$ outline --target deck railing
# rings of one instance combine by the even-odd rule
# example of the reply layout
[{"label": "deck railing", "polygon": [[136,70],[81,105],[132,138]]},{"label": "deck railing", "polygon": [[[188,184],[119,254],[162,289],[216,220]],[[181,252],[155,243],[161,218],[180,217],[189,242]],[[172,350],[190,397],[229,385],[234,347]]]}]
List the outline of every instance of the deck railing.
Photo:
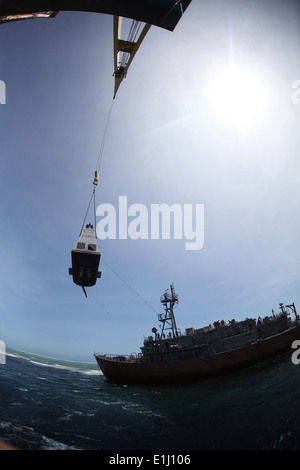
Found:
[{"label": "deck railing", "polygon": [[110,360],[122,362],[137,362],[142,360],[142,354],[133,353],[128,355],[114,354],[108,354],[94,353],[95,358],[97,356]]}]

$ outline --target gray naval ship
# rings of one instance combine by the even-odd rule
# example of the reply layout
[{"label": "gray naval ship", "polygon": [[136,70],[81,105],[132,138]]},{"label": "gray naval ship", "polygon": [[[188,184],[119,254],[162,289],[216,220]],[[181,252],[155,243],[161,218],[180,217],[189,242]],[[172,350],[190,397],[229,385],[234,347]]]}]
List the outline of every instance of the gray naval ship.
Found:
[{"label": "gray naval ship", "polygon": [[183,382],[219,375],[257,363],[291,348],[292,342],[296,339],[300,339],[300,324],[294,303],[289,305],[279,304],[280,310],[277,314],[272,309],[272,315],[257,319],[247,318],[242,321],[217,321],[210,325],[199,329],[187,328],[183,335],[177,327],[174,314],[174,307],[178,302],[178,297],[172,284],[169,291],[165,291],[160,300],[164,307],[164,313],[157,316],[161,324],[160,332],[154,327],[151,335],[146,338],[139,354],[123,355],[112,355],[94,354],[96,360],[105,377],[110,381],[117,383],[154,383]]}]

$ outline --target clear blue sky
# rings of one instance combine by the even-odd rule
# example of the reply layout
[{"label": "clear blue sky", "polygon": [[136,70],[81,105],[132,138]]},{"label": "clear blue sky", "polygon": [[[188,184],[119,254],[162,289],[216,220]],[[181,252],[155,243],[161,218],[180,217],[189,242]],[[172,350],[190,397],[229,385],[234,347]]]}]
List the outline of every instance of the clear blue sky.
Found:
[{"label": "clear blue sky", "polygon": [[[201,2],[194,0],[173,33],[152,26],[135,58],[115,100],[104,151],[96,203],[118,204],[119,195],[127,195],[129,205],[139,203],[149,207],[154,203],[205,204],[205,241],[202,250],[186,251],[184,240],[99,240],[102,257],[102,277],[86,298],[68,274],[72,248],[78,236],[91,192],[93,175],[113,93],[113,18],[107,15],[62,12],[54,19],[25,21],[2,25],[0,29],[0,79],[6,83],[6,105],[0,105],[0,181],[1,201],[0,338],[9,347],[62,358],[93,361],[93,352],[124,353],[138,352],[144,338],[157,323],[156,313],[162,312],[159,297],[173,282],[180,299],[175,312],[179,328],[200,327],[219,319],[225,320],[270,314],[281,303],[295,302],[300,312],[299,280],[300,196],[299,186],[300,106],[292,102],[292,82],[300,79],[300,10],[296,2],[222,1]],[[243,72],[233,90],[219,77],[232,65]],[[261,95],[252,88],[251,75],[259,83]],[[128,283],[146,302],[136,295],[114,272]]]}]

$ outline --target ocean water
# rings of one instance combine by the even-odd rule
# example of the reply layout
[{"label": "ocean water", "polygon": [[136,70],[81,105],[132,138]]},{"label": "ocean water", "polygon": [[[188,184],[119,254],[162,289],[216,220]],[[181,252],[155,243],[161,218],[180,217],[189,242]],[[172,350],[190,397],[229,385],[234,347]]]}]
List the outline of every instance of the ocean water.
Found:
[{"label": "ocean water", "polygon": [[268,449],[300,450],[300,365],[293,365],[290,353],[229,376],[186,385],[148,386],[127,386],[108,383],[98,368],[96,362],[86,363],[71,362],[51,359],[17,351],[8,351],[5,364],[0,365],[0,438],[6,440],[20,449],[29,450],[115,450],[123,451],[134,450],[243,450]]}]

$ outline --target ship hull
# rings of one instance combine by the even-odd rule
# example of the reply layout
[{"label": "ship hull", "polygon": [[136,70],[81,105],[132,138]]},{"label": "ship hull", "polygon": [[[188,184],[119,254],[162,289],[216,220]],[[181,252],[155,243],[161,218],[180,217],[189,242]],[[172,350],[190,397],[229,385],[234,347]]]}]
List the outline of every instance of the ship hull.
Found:
[{"label": "ship hull", "polygon": [[109,381],[117,383],[154,383],[185,382],[224,374],[236,370],[240,369],[252,364],[258,363],[268,358],[281,353],[290,349],[293,341],[300,338],[300,324],[281,333],[240,348],[204,357],[193,357],[186,359],[147,362],[134,360],[130,361],[120,361],[115,358],[110,358],[99,355],[95,355],[98,364],[104,375]]}]

